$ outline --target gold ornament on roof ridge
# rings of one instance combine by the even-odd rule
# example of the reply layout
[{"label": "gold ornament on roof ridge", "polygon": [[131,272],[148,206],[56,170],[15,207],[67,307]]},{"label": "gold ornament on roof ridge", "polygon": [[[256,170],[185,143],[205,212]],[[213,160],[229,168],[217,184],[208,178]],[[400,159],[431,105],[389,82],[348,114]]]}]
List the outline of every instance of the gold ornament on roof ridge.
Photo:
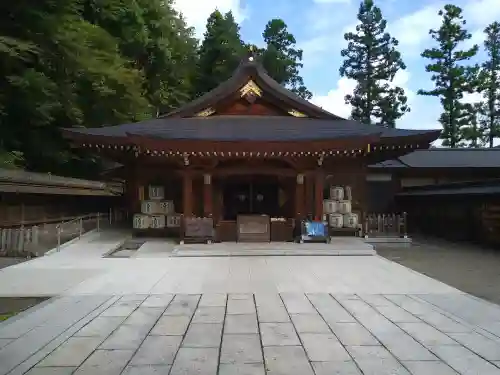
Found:
[{"label": "gold ornament on roof ridge", "polygon": [[288,111],[288,115],[289,114],[292,116],[296,117],[300,117],[305,118],[303,117],[308,117],[307,115],[294,109],[292,109]]},{"label": "gold ornament on roof ridge", "polygon": [[262,90],[253,80],[249,80],[240,90],[241,97],[248,96],[246,95],[252,94],[256,96],[261,97],[262,95]]},{"label": "gold ornament on roof ridge", "polygon": [[212,108],[210,107],[206,109],[195,114],[195,117],[207,117],[215,113],[216,111]]}]

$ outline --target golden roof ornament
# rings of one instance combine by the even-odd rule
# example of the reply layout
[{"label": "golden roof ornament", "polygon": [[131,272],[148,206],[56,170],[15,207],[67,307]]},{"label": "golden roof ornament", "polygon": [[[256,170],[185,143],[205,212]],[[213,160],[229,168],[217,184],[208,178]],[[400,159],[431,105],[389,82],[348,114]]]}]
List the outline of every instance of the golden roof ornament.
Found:
[{"label": "golden roof ornament", "polygon": [[292,116],[302,118],[308,117],[307,115],[303,113],[296,110],[296,109],[292,109],[288,111],[288,115],[289,114]]},{"label": "golden roof ornament", "polygon": [[240,93],[241,97],[245,97],[249,95],[252,95],[260,97],[262,96],[262,90],[253,80],[249,80],[240,90]]},{"label": "golden roof ornament", "polygon": [[216,112],[214,108],[208,107],[210,108],[206,108],[206,109],[195,114],[195,117],[207,117],[211,115]]}]

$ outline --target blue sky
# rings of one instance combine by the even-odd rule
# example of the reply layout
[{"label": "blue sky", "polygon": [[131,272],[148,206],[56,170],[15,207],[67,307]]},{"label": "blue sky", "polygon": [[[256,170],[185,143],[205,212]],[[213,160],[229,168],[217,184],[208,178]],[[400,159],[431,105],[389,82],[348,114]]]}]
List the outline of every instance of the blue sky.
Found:
[{"label": "blue sky", "polygon": [[[313,92],[313,102],[338,115],[347,116],[350,111],[343,99],[344,95],[351,92],[355,83],[339,76],[338,71],[342,61],[340,51],[346,45],[342,34],[355,27],[359,0],[176,0],[176,6],[185,16],[188,23],[196,29],[198,35],[202,36],[207,17],[214,8],[224,11],[232,10],[240,24],[242,37],[245,41],[262,44],[261,35],[267,21],[273,18],[282,18],[288,25],[289,29],[296,37],[299,47],[304,50],[304,55],[302,75],[309,90]],[[481,43],[483,38],[482,31],[487,25],[495,20],[500,20],[500,0],[458,0],[445,2],[436,0],[375,0],[388,22],[388,29],[400,42],[400,47],[407,69],[396,77],[396,83],[406,90],[413,111],[401,119],[396,126],[407,128],[440,128],[437,121],[440,111],[439,99],[416,96],[417,89],[432,87],[429,74],[425,72],[426,61],[420,57],[420,52],[433,43],[428,34],[428,29],[440,27],[440,19],[437,13],[447,2],[463,7],[469,31],[473,34],[473,42]],[[477,97],[469,96],[467,101],[475,101]]]}]

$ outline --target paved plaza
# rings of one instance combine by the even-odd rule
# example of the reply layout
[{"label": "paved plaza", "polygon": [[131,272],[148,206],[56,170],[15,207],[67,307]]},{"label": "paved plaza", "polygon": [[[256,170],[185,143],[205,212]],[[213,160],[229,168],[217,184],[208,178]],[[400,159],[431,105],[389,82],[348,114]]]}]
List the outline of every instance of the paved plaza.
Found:
[{"label": "paved plaza", "polygon": [[0,324],[0,375],[125,374],[206,375],[396,375],[500,374],[500,307],[464,293],[447,285],[378,256],[279,256],[178,258],[172,257],[114,259],[103,257],[123,239],[123,233],[109,232],[77,242],[58,253],[0,270],[0,296],[19,295],[57,296]]},{"label": "paved plaza", "polygon": [[11,323],[0,328],[0,374],[88,374],[253,375],[355,375],[396,375],[500,374],[500,308],[461,294],[444,296],[428,295],[367,295],[314,293],[310,294],[295,293],[263,294],[179,294],[104,296],[70,296],[60,298]]}]

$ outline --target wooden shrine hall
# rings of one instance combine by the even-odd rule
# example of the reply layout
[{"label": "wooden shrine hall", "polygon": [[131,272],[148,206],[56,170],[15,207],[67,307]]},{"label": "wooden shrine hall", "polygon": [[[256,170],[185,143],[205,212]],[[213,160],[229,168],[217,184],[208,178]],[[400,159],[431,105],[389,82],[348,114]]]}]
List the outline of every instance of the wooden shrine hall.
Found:
[{"label": "wooden shrine hall", "polygon": [[[122,178],[126,181],[126,197],[130,217],[135,215],[134,228],[149,234],[184,236],[189,221],[198,236],[209,236],[208,232],[193,224],[194,217],[212,226],[216,241],[287,241],[293,239],[293,229],[299,221],[307,217],[325,220],[324,214],[333,215],[333,230],[349,232],[356,229],[366,213],[366,169],[369,165],[425,148],[439,136],[439,131],[393,129],[364,124],[339,117],[299,97],[273,80],[251,54],[242,62],[231,78],[203,96],[168,114],[142,122],[88,129],[76,128],[64,129],[64,135],[76,146],[99,152],[104,156],[123,165],[120,169]],[[342,222],[342,215],[349,217]]]}]

